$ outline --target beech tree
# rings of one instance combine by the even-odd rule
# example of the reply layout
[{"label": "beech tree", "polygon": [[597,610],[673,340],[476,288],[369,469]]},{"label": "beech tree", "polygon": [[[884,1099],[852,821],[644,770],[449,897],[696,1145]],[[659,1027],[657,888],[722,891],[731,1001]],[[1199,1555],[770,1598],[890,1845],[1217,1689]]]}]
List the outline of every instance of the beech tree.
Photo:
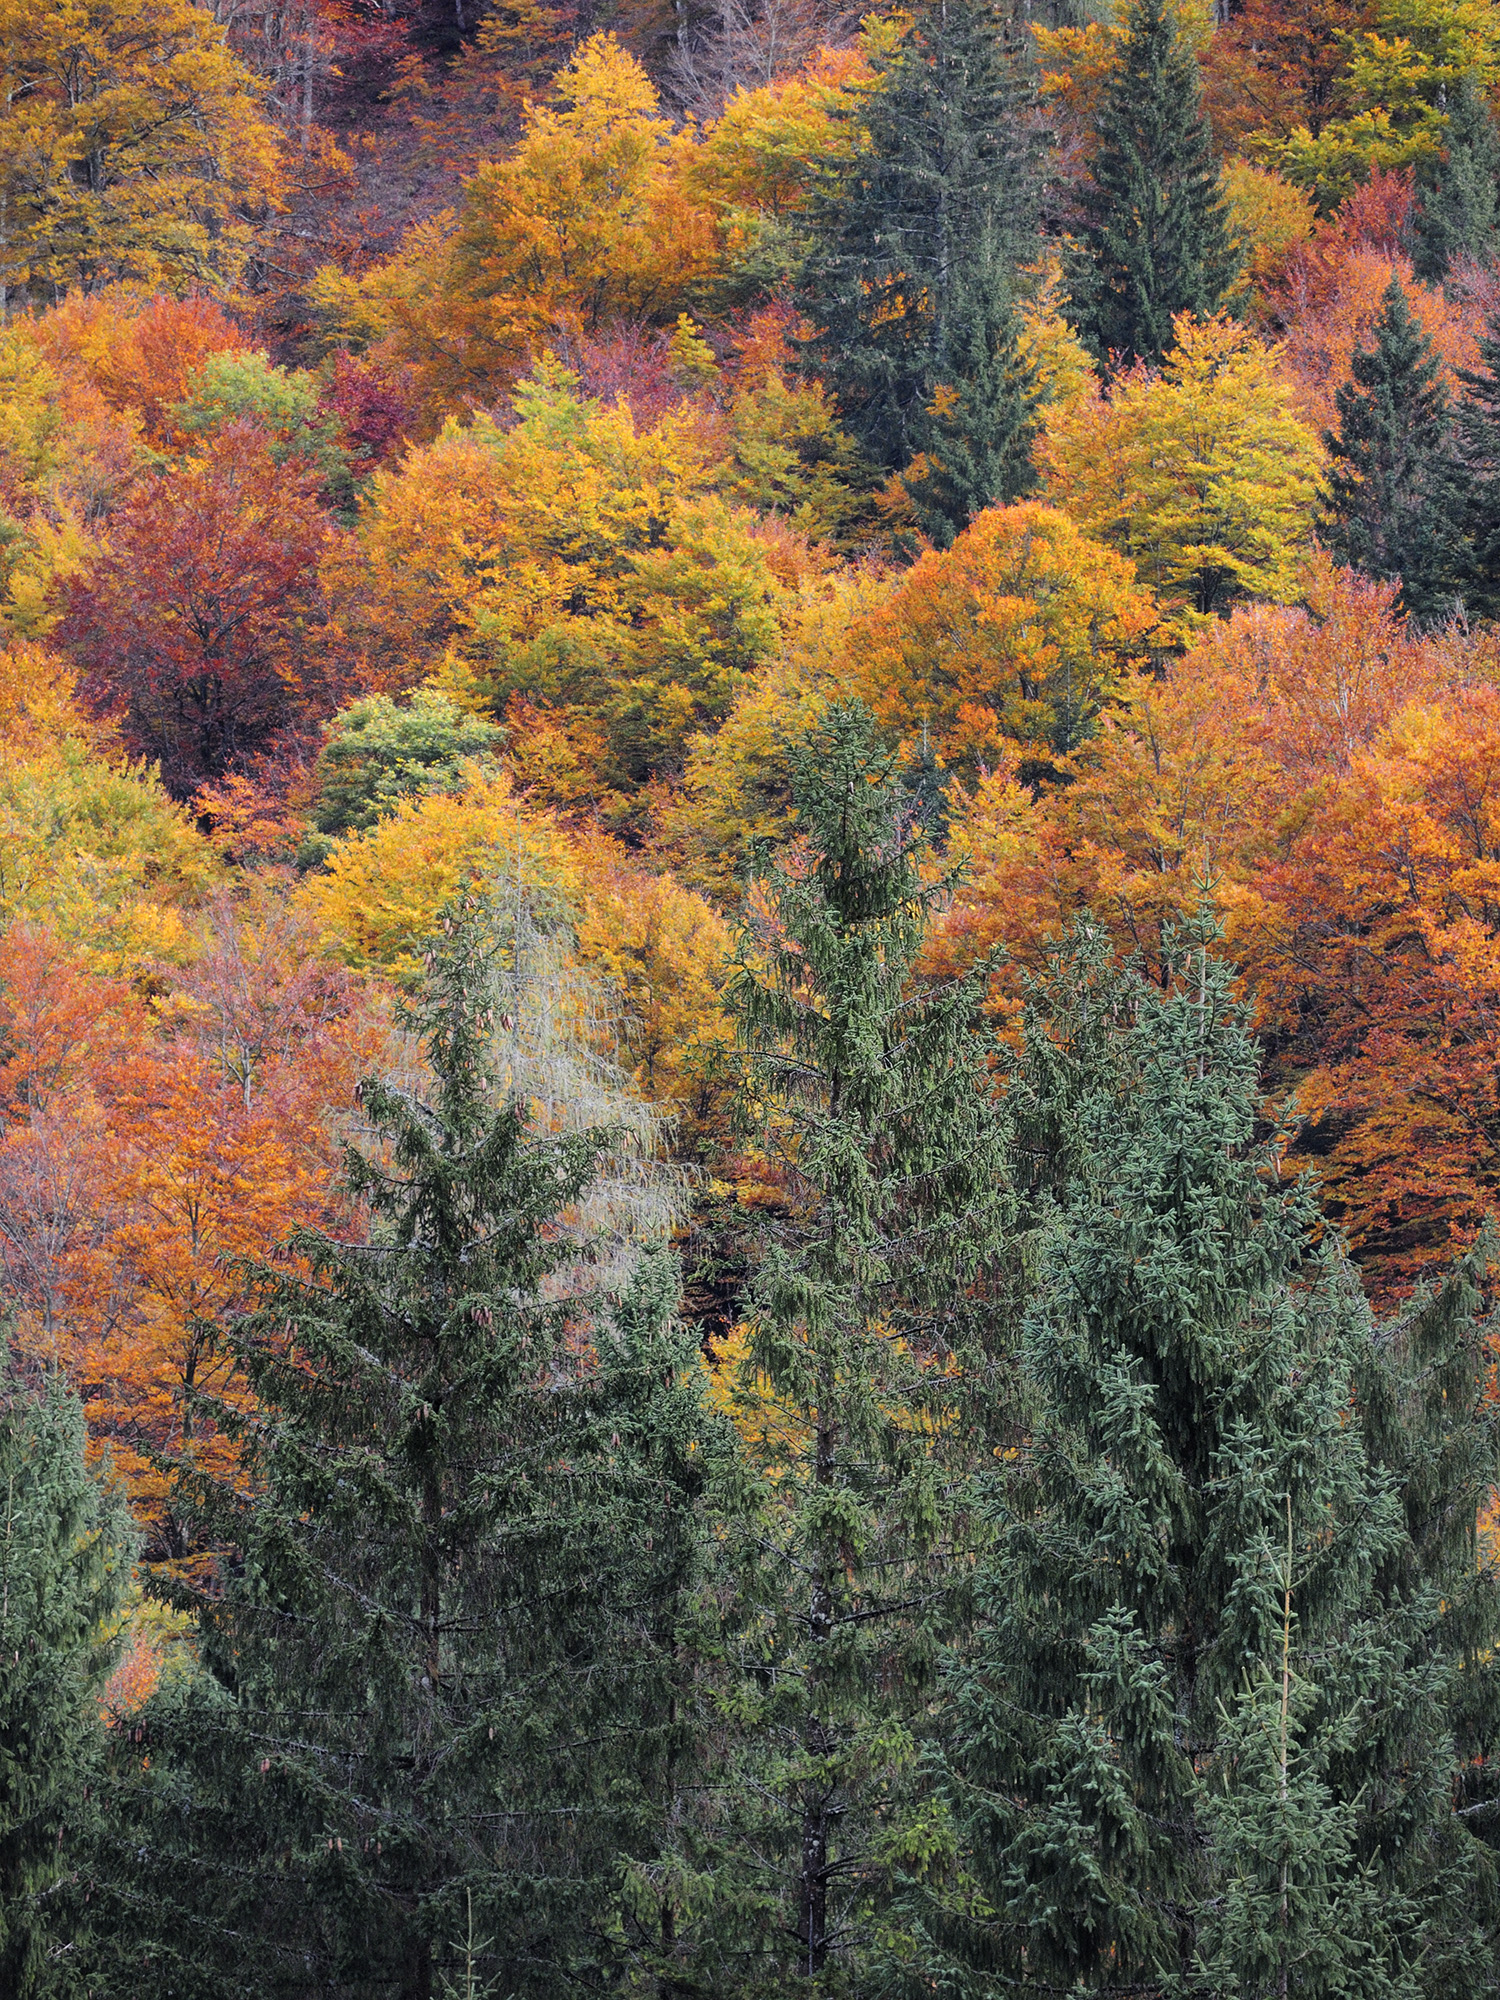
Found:
[{"label": "beech tree", "polygon": [[125,277],[180,289],[238,274],[250,245],[246,211],[274,196],[280,179],[275,132],[261,115],[256,80],[227,49],[223,27],[190,0],[94,0],[85,8],[59,0],[6,0],[0,18],[0,300],[54,300],[73,286],[91,289]]},{"label": "beech tree", "polygon": [[201,453],[141,484],[112,521],[109,552],[75,588],[60,637],[84,666],[97,704],[122,718],[137,749],[160,761],[164,778],[180,796],[239,767],[287,723],[333,700],[340,663],[336,642],[317,644],[317,566],[334,530],[315,498],[316,475],[278,464],[259,426],[244,420],[230,423],[206,440]]}]

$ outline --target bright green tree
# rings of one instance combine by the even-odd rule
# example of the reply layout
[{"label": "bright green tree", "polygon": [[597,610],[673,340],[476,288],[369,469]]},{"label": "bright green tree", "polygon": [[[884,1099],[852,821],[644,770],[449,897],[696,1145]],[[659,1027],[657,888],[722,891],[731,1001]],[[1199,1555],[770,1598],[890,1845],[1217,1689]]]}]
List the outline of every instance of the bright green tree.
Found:
[{"label": "bright green tree", "polygon": [[1467,562],[1460,496],[1453,469],[1449,401],[1429,339],[1413,317],[1399,277],[1393,275],[1369,345],[1355,349],[1350,380],[1336,391],[1339,431],[1324,435],[1331,461],[1321,533],[1326,546],[1342,560],[1374,577],[1400,579],[1404,606],[1419,617],[1435,617],[1451,611],[1462,590]]},{"label": "bright green tree", "polygon": [[308,868],[324,858],[340,835],[369,830],[394,810],[401,800],[414,794],[462,790],[466,767],[487,757],[505,736],[499,725],[463,710],[438,690],[422,688],[401,705],[382,694],[363,698],[331,719],[317,763],[318,794],[312,813],[314,829],[299,849],[299,864]]},{"label": "bright green tree", "polygon": [[982,1561],[975,1636],[952,1667],[953,1711],[940,1730],[962,1865],[924,1898],[920,1991],[1349,1997],[1490,1992],[1495,1905],[1482,1832],[1453,1811],[1455,1791],[1485,1800],[1493,1789],[1495,1577],[1474,1572],[1476,1519],[1496,1470],[1497,1422],[1484,1405],[1471,1273],[1399,1340],[1394,1364],[1303,1181],[1285,1180],[1274,1144],[1257,1142],[1258,1064],[1244,1013],[1201,925],[1178,936],[1166,986],[1111,970],[1088,933],[1028,1022],[1030,1056],[1014,1091],[1021,1142],[1039,1165],[1034,1271],[1021,1358],[1028,1439],[1014,1462],[982,1476],[995,1542]]},{"label": "bright green tree", "polygon": [[128,1577],[133,1537],[122,1506],[109,1498],[84,1464],[85,1430],[81,1406],[59,1377],[50,1373],[36,1386],[27,1385],[7,1352],[0,1367],[0,1849],[0,1990],[13,2000],[32,2000],[73,1990],[71,1953],[86,1913],[66,1891],[68,1879],[86,1858],[104,1744],[99,1698],[115,1656],[114,1635]]},{"label": "bright green tree", "polygon": [[898,1850],[924,1837],[912,1762],[942,1643],[962,1616],[967,1528],[956,1502],[955,1468],[986,1445],[985,1411],[1009,1194],[1006,1124],[991,1089],[983,971],[938,987],[921,980],[916,964],[943,887],[924,871],[924,839],[897,767],[879,751],[867,713],[845,704],[804,740],[793,760],[799,842],[762,879],[769,919],[746,934],[734,999],[747,1058],[746,1107],[785,1193],[782,1219],[769,1225],[749,1296],[749,1340],[733,1396],[736,1419],[759,1470],[761,1503],[748,1532],[744,1578],[745,1672],[733,1695],[745,1729],[723,1878],[764,1911],[752,1948],[756,1992],[781,1991],[798,1974],[820,1991],[858,1990]]},{"label": "bright green tree", "polygon": [[1015,268],[1035,246],[1037,159],[1022,113],[1030,91],[1019,54],[984,0],[930,0],[895,53],[876,62],[880,86],[847,112],[865,128],[867,143],[829,169],[808,217],[814,241],[803,288],[803,307],[818,329],[807,353],[837,389],[846,422],[873,461],[897,469],[920,454],[939,463],[915,497],[926,519],[948,540],[984,504],[1015,498],[1032,483],[1028,460],[1034,388],[1015,347],[1012,313]]},{"label": "bright green tree", "polygon": [[637,1253],[634,1278],[609,1278],[599,1173],[622,1139],[607,1129],[556,1130],[560,1095],[588,1088],[587,1067],[522,1072],[506,1022],[529,994],[503,971],[514,938],[472,912],[451,922],[414,1013],[430,1076],[362,1087],[371,1150],[349,1155],[349,1183],[372,1220],[363,1241],[304,1232],[261,1281],[260,1305],[230,1337],[264,1412],[241,1431],[256,1494],[249,1505],[182,1474],[229,1551],[197,1608],[205,1672],[141,1718],[148,1769],[126,1761],[117,1790],[118,1833],[106,1883],[119,1954],[100,1976],[108,1990],[267,2000],[315,1990],[349,2000],[432,2000],[445,1986],[527,1996],[594,1990],[670,1944],[674,1911],[650,1873],[692,1737],[682,1643],[700,1566],[699,1495],[715,1449],[694,1342],[676,1327],[677,1268],[665,1251]]},{"label": "bright green tree", "polygon": [[1121,60],[1108,85],[1087,178],[1081,189],[1084,222],[1070,278],[1081,333],[1104,366],[1113,356],[1156,364],[1173,344],[1173,316],[1186,311],[1205,318],[1218,310],[1238,273],[1239,260],[1220,188],[1195,57],[1183,38],[1175,0],[1131,0]]}]

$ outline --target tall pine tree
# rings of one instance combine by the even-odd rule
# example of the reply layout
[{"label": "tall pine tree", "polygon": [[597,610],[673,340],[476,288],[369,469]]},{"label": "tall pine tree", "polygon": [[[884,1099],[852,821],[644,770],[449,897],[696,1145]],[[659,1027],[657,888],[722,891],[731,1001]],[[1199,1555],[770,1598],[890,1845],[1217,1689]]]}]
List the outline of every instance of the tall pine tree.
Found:
[{"label": "tall pine tree", "polygon": [[217,1586],[197,1602],[206,1674],[154,1703],[121,1763],[114,1862],[101,1870],[117,1946],[100,1979],[121,1994],[429,2000],[463,1974],[477,1990],[557,1996],[674,1963],[675,1910],[650,1873],[683,1784],[691,1659],[681,1648],[700,1574],[699,1497],[717,1428],[701,1402],[696,1348],[672,1322],[679,1280],[665,1251],[645,1256],[623,1296],[588,1287],[575,1223],[617,1134],[536,1130],[496,1022],[517,1000],[496,978],[505,938],[473,912],[449,930],[415,1011],[431,1085],[372,1081],[360,1093],[374,1146],[349,1158],[350,1183],[372,1218],[366,1239],[348,1242],[305,1231],[262,1279],[258,1309],[230,1335],[262,1410],[242,1427],[253,1496],[198,1489],[230,1549]]},{"label": "tall pine tree", "polygon": [[1430,281],[1444,279],[1455,259],[1468,258],[1484,264],[1493,263],[1497,250],[1497,228],[1500,224],[1500,135],[1491,105],[1471,73],[1463,75],[1449,105],[1443,150],[1419,175],[1420,196],[1413,261],[1418,276]]},{"label": "tall pine tree", "polygon": [[1336,391],[1339,430],[1324,435],[1331,462],[1321,534],[1331,553],[1370,576],[1400,580],[1403,606],[1417,617],[1434,618],[1451,611],[1463,593],[1468,562],[1461,497],[1455,479],[1448,398],[1429,339],[1413,317],[1399,276],[1392,277],[1372,333],[1373,344],[1355,349],[1350,380]]},{"label": "tall pine tree", "polygon": [[1130,0],[1122,58],[1106,92],[1087,180],[1081,191],[1084,221],[1070,276],[1080,334],[1105,366],[1113,356],[1156,364],[1173,342],[1173,316],[1185,311],[1208,317],[1220,307],[1238,271],[1206,118],[1197,63],[1185,41],[1173,0]]},{"label": "tall pine tree", "polygon": [[952,1666],[946,1771],[963,1866],[925,1897],[913,1992],[1396,1997],[1493,1991],[1494,1882],[1478,1830],[1452,1811],[1455,1786],[1488,1797],[1494,1732],[1461,1717],[1493,1708],[1494,1577],[1473,1577],[1475,1518],[1497,1469],[1495,1419],[1484,1410],[1471,1285],[1446,1304],[1393,1373],[1337,1246],[1320,1234],[1307,1185],[1283,1181],[1276,1151],[1255,1141],[1258,1070],[1244,1015],[1202,926],[1178,940],[1176,975],[1165,992],[1132,973],[1115,980],[1088,939],[1063,977],[1065,1005],[1032,1008],[1018,1114],[1042,1141],[1037,1268],[1022,1355],[1030,1434],[1016,1461],[985,1476],[995,1540],[982,1565],[979,1626]]},{"label": "tall pine tree", "polygon": [[929,0],[916,14],[899,51],[882,65],[880,85],[851,112],[869,136],[850,162],[829,174],[815,198],[810,219],[813,242],[801,292],[804,309],[817,328],[808,356],[836,384],[847,423],[875,463],[896,470],[923,456],[913,493],[928,528],[947,541],[983,505],[1015,498],[1029,486],[1034,384],[1017,348],[1013,312],[1015,267],[1031,254],[1037,232],[1038,145],[1029,117],[1032,94],[1020,51],[990,0]]},{"label": "tall pine tree", "polygon": [[857,1990],[898,1847],[923,1838],[911,1764],[942,1642],[953,1631],[970,1578],[961,1470],[971,1452],[989,1449],[996,1289],[1010,1204],[1006,1127],[991,1086],[992,1041],[983,1023],[984,972],[936,986],[921,979],[917,961],[943,886],[928,870],[922,833],[894,762],[879,751],[867,713],[848,705],[807,740],[794,770],[799,842],[762,883],[770,914],[747,936],[732,997],[747,1054],[747,1109],[786,1190],[749,1297],[750,1344],[736,1391],[741,1432],[757,1442],[763,1502],[746,1541],[747,1663],[737,1699],[745,1724],[737,1823],[741,1844],[725,1861],[726,1876],[748,1879],[764,1905],[756,1991],[781,1991],[794,1974],[827,1991]]},{"label": "tall pine tree", "polygon": [[37,2000],[74,1990],[81,1902],[62,1893],[66,1877],[85,1862],[105,1738],[97,1703],[114,1657],[113,1635],[129,1575],[133,1534],[123,1506],[108,1497],[85,1465],[83,1409],[58,1376],[50,1374],[35,1387],[25,1383],[6,1350],[0,1360],[0,1991],[14,2000]]}]

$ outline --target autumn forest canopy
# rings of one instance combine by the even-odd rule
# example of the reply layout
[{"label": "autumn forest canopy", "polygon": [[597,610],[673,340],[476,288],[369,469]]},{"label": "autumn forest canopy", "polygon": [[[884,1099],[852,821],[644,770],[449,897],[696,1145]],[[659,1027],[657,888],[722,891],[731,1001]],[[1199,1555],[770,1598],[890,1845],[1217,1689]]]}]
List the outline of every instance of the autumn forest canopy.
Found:
[{"label": "autumn forest canopy", "polygon": [[928,0],[867,12],[805,0],[0,0],[0,1997],[12,2000],[1500,2000],[1500,0]]}]

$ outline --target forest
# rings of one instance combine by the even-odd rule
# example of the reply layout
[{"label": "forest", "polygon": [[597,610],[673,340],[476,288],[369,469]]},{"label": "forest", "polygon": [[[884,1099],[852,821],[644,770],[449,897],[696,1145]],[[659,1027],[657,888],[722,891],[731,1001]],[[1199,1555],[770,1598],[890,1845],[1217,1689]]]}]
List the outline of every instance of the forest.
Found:
[{"label": "forest", "polygon": [[1500,2000],[1500,0],[588,0],[0,0],[0,2000]]}]

